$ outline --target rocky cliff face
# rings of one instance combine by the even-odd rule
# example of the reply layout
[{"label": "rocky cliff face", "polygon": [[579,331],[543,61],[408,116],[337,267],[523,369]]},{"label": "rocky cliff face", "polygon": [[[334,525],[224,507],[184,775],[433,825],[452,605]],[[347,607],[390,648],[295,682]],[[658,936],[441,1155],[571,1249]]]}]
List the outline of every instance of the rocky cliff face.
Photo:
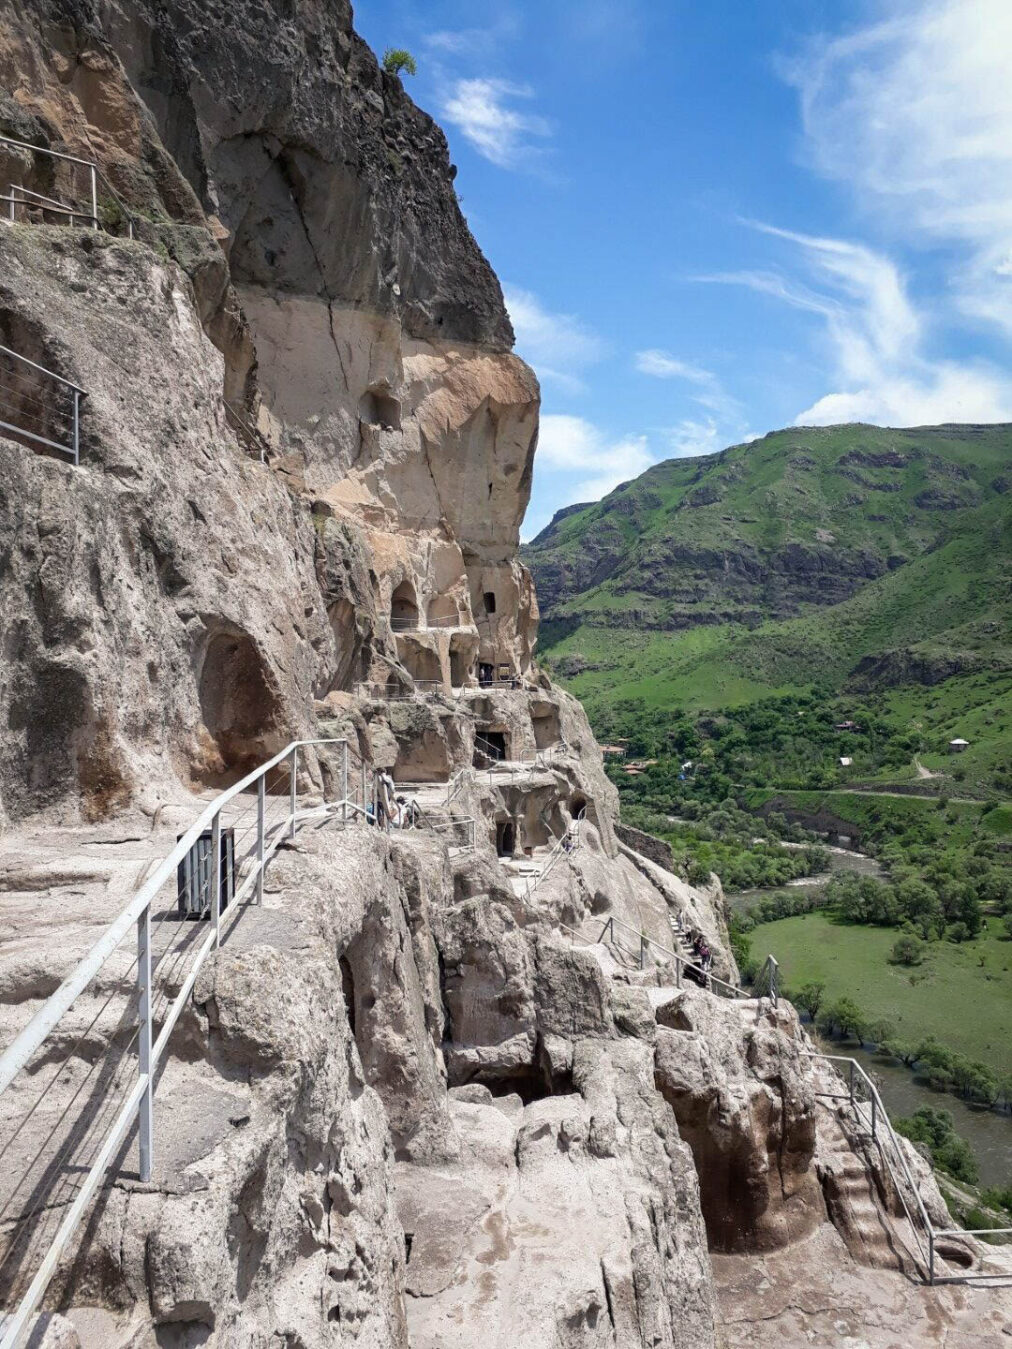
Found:
[{"label": "rocky cliff face", "polygon": [[[343,735],[445,826],[474,821],[475,847],[450,850],[437,831],[381,832],[362,823],[306,829],[271,862],[264,905],[244,910],[197,985],[158,1086],[155,1177],[140,1186],[121,1157],[51,1287],[35,1342],[86,1349],[365,1345],[388,1349],[527,1344],[536,1349],[710,1346],[740,1321],[720,1299],[741,1275],[713,1258],[750,1262],[819,1241],[824,1266],[862,1259],[865,1209],[855,1202],[821,1115],[798,1021],[765,999],[729,1002],[677,975],[673,928],[705,932],[719,976],[734,982],[717,885],[693,890],[632,832],[616,837],[617,801],[581,708],[533,665],[538,602],[516,551],[537,434],[538,383],[515,356],[498,284],[459,214],[444,137],[357,39],[343,0],[263,5],[32,0],[0,8],[0,134],[95,159],[137,222],[131,241],[113,197],[100,201],[103,231],[56,225],[28,208],[0,227],[0,342],[83,387],[81,467],[37,453],[16,429],[0,439],[0,910],[0,1030],[6,1043],[67,974],[198,808],[194,794],[228,783],[296,736]],[[0,1116],[10,1139],[0,1186],[0,1296],[10,1306],[29,1278],[39,1209],[13,1205],[37,1141],[32,1072],[0,1096]],[[115,997],[130,976],[125,966],[73,1005],[47,1110],[71,1110],[91,1067],[124,1043]],[[73,172],[38,153],[0,149],[0,179],[78,201]],[[308,750],[300,787],[321,794],[333,785],[333,763]],[[560,854],[560,839],[579,820],[579,848]],[[44,1212],[56,1222],[68,1203],[59,1191]]]}]

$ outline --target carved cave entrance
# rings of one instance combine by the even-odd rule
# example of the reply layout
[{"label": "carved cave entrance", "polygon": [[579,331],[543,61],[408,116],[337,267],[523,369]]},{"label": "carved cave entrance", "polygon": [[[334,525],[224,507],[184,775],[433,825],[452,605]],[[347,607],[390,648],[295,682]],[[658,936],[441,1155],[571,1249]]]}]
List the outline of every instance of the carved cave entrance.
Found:
[{"label": "carved cave entrance", "polygon": [[503,820],[496,823],[496,849],[498,857],[510,857],[514,855],[516,840],[516,831],[514,822],[510,820]]},{"label": "carved cave entrance", "polygon": [[391,626],[400,630],[410,630],[418,627],[419,617],[419,611],[413,587],[409,581],[404,580],[395,589],[391,598]]},{"label": "carved cave entrance", "polygon": [[279,700],[269,681],[266,665],[254,642],[247,634],[239,632],[219,632],[208,643],[200,675],[199,696],[202,720],[217,749],[220,762],[207,764],[209,785],[217,785],[222,778],[233,780],[248,773],[263,760],[281,722]]}]

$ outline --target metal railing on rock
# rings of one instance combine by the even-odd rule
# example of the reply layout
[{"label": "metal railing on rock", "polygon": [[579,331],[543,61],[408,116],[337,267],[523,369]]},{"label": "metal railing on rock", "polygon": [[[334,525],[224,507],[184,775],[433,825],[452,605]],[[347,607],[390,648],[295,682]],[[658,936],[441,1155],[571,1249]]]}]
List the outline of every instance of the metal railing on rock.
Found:
[{"label": "metal railing on rock", "polygon": [[377,701],[408,701],[434,694],[446,694],[445,686],[441,680],[414,680],[410,686],[377,681],[361,682],[356,689],[357,696]]},{"label": "metal railing on rock", "polygon": [[448,808],[468,783],[474,782],[475,774],[473,769],[465,767],[461,769],[451,777],[447,784],[446,805]]},{"label": "metal railing on rock", "polygon": [[266,464],[271,447],[263,436],[239,411],[234,405],[227,400],[223,399],[226,421],[236,434],[247,454],[262,464]]},{"label": "metal railing on rock", "polygon": [[[280,845],[309,820],[366,816],[375,790],[373,770],[341,739],[295,741],[209,804],[150,875],[129,904],[0,1056],[0,1102],[11,1130],[0,1148],[0,1230],[9,1232],[10,1242],[0,1252],[0,1276],[14,1305],[0,1322],[0,1349],[17,1345],[100,1185],[136,1123],[138,1131],[140,1181],[150,1181],[155,1145],[154,1095],[158,1070],[200,970],[245,902],[262,903],[265,867]],[[311,745],[333,782],[336,767],[338,799],[300,805],[298,795],[299,754]],[[32,1118],[43,1133],[55,1113],[56,1119],[38,1150],[25,1130]],[[49,1095],[59,1079],[65,1091],[78,1082],[68,1103]],[[22,1174],[14,1147],[23,1134],[21,1148],[32,1154]],[[24,1102],[6,1095],[16,1080],[26,1097]],[[206,934],[187,920],[202,917],[211,923]],[[136,939],[133,957],[121,948],[132,933]],[[98,1054],[94,1044],[105,1036],[108,1042]],[[46,1078],[39,1092],[34,1085],[39,1076]],[[339,752],[336,766],[326,756]]]},{"label": "metal railing on rock", "polygon": [[847,1065],[846,1092],[816,1092],[823,1099],[847,1102],[856,1122],[876,1149],[890,1178],[914,1237],[925,1280],[928,1284],[982,1282],[998,1279],[1012,1282],[1012,1273],[1007,1271],[993,1274],[968,1272],[939,1274],[938,1260],[945,1257],[939,1250],[939,1243],[981,1236],[1006,1236],[1012,1234],[1012,1228],[975,1229],[935,1228],[909,1166],[903,1146],[892,1125],[878,1090],[861,1065],[853,1057],[809,1052],[808,1058],[826,1063]]},{"label": "metal railing on rock", "polygon": [[87,392],[70,380],[4,346],[0,346],[0,431],[33,447],[42,446],[69,456],[75,467],[80,463],[80,405]]},{"label": "metal railing on rock", "polygon": [[85,170],[87,182],[85,207],[79,207],[74,202],[46,196],[14,183],[9,186],[7,195],[0,198],[7,205],[7,219],[15,223],[19,209],[27,215],[32,210],[44,218],[48,215],[60,217],[72,225],[78,220],[86,220],[92,228],[114,233],[111,209],[107,208],[104,222],[100,212],[105,203],[100,202],[99,187],[103,188],[116,212],[116,223],[123,222],[128,238],[134,238],[136,217],[126,206],[106,176],[95,162],[79,157],[1,135],[0,146],[15,150],[21,154],[39,155],[67,165],[72,189],[76,187],[77,172]]}]

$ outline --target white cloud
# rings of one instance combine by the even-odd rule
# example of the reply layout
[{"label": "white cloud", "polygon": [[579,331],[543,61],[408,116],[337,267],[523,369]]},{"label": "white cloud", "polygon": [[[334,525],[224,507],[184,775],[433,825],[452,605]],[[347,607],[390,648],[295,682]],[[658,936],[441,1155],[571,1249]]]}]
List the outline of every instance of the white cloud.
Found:
[{"label": "white cloud", "polygon": [[763,232],[795,246],[812,284],[768,270],[749,270],[726,273],[702,279],[743,285],[822,318],[832,361],[831,380],[842,387],[823,396],[796,417],[797,424],[829,424],[859,420],[891,425],[927,425],[947,421],[1002,421],[1012,419],[1012,380],[983,362],[963,363],[929,357],[926,353],[930,324],[909,298],[903,276],[891,260],[861,244],[756,225]]},{"label": "white cloud", "polygon": [[711,419],[704,422],[695,421],[691,419],[684,419],[675,425],[664,429],[663,433],[671,455],[675,457],[693,457],[715,453],[726,446],[734,438],[722,435],[716,422]]},{"label": "white cloud", "polygon": [[660,349],[646,349],[635,353],[635,368],[645,374],[660,378],[680,378],[699,385],[712,385],[715,381],[715,376],[710,372],[679,359]]},{"label": "white cloud", "polygon": [[506,305],[515,329],[518,353],[531,363],[541,380],[553,382],[564,394],[577,395],[585,388],[579,374],[587,367],[601,360],[606,353],[605,343],[575,316],[550,312],[544,308],[537,296],[526,290],[507,285],[504,289]]},{"label": "white cloud", "polygon": [[570,475],[553,494],[555,509],[578,501],[597,500],[619,484],[637,476],[655,461],[645,434],[629,434],[614,440],[592,423],[581,417],[558,414],[549,414],[542,417],[536,462],[540,469]]},{"label": "white cloud", "polygon": [[684,361],[663,350],[654,348],[637,351],[634,360],[635,368],[641,373],[661,379],[679,379],[693,386],[692,400],[716,414],[726,421],[737,422],[740,417],[740,407],[737,401],[725,392],[717,376],[712,372],[692,363]]},{"label": "white cloud", "polygon": [[954,243],[962,255],[951,276],[956,303],[965,312],[997,322],[1012,334],[1012,78],[1012,7],[1007,0],[935,0],[914,5],[894,3],[893,18],[842,37],[817,39],[784,73],[799,90],[808,157],[823,174],[852,184],[863,207],[903,235]]},{"label": "white cloud", "polygon": [[533,98],[533,92],[529,87],[494,78],[457,79],[442,101],[442,116],[460,131],[484,157],[501,168],[517,168],[533,162],[544,152],[534,139],[551,135],[551,123],[538,115],[521,111],[511,105],[514,100]]}]

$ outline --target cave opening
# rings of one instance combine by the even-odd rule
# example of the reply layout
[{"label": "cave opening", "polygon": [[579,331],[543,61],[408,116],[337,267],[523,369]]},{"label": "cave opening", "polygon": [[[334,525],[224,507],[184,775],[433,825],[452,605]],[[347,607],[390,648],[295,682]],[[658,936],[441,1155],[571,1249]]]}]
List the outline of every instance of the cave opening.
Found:
[{"label": "cave opening", "polygon": [[499,857],[512,857],[515,851],[516,837],[516,829],[513,820],[496,822],[496,852]]},{"label": "cave opening", "polygon": [[388,389],[375,385],[363,394],[359,406],[359,422],[379,427],[388,431],[401,431],[401,406],[399,401],[391,395]]},{"label": "cave opening", "polygon": [[391,608],[390,615],[392,628],[402,630],[408,630],[417,629],[419,620],[419,612],[414,589],[409,581],[405,578],[394,590],[391,599]]},{"label": "cave opening", "polygon": [[234,779],[248,773],[264,759],[268,743],[276,733],[281,721],[280,702],[270,682],[266,663],[251,636],[240,631],[217,632],[207,645],[199,681],[199,699],[202,721],[216,746],[220,757],[217,776]]}]

